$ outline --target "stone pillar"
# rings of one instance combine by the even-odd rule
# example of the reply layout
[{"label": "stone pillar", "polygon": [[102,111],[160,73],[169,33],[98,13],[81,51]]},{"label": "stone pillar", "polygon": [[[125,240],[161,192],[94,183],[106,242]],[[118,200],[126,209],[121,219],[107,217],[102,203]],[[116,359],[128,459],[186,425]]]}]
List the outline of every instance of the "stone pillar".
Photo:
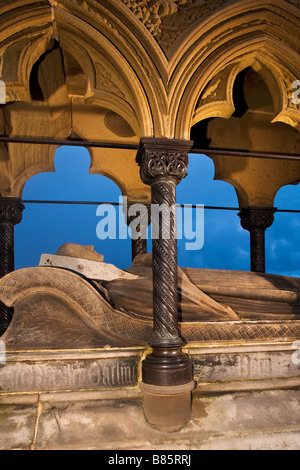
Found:
[{"label": "stone pillar", "polygon": [[[154,425],[170,427],[180,427],[191,419],[191,391],[194,387],[191,362],[190,358],[180,350],[185,343],[180,336],[178,320],[178,287],[177,264],[176,213],[176,185],[187,175],[188,153],[192,145],[190,141],[148,138],[141,139],[137,157],[142,181],[151,186],[152,204],[151,209],[152,217],[153,295],[153,334],[149,344],[152,349],[152,353],[147,355],[142,365],[142,381],[140,386],[144,394],[144,410],[147,421]],[[154,208],[158,209],[163,204],[169,213],[154,218]],[[157,231],[157,239],[153,238],[156,225]]]},{"label": "stone pillar", "polygon": [[[22,211],[24,210],[24,206],[19,198],[0,197],[0,278],[13,271],[14,271],[14,226],[22,221]],[[13,309],[4,305],[1,301],[0,303],[0,334],[6,330],[10,323],[13,313]]]},{"label": "stone pillar", "polygon": [[244,209],[238,214],[241,220],[242,227],[250,232],[250,245],[251,267],[251,271],[265,273],[265,231],[274,223],[274,213],[276,212],[276,208],[266,207],[249,207]]},{"label": "stone pillar", "polygon": [[[147,253],[147,239],[144,232],[147,224],[147,228],[151,222],[151,213],[147,205],[143,205],[143,209],[147,207],[147,213],[146,217],[147,221],[143,229],[139,223],[136,228],[136,231],[139,236],[136,238],[132,238],[132,261],[138,255]],[[139,210],[138,214],[132,215],[127,214],[127,225],[129,225],[135,220],[137,216],[139,217],[144,215]],[[130,213],[130,207],[133,205],[140,205],[136,203],[130,203],[128,210]]]}]

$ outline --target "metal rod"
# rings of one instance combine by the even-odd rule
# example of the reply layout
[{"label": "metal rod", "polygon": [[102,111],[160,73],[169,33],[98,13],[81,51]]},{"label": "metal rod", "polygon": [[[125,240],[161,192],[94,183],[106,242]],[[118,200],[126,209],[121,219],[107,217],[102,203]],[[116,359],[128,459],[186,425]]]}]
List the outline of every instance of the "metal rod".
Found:
[{"label": "metal rod", "polygon": [[[23,200],[23,204],[45,204],[78,205],[104,205],[123,206],[118,202],[114,202],[92,201],[69,201],[47,200]],[[203,205],[203,209],[207,210],[217,210],[236,211],[240,211],[240,208],[236,207],[209,206]],[[202,209],[199,205],[193,204],[176,204],[177,207],[197,209]],[[281,213],[300,213],[300,210],[292,209],[277,209],[276,212]],[[147,206],[151,203],[143,203]],[[142,203],[141,201],[137,203]]]},{"label": "metal rod", "polygon": [[257,158],[269,159],[290,160],[296,161],[300,160],[300,155],[294,154],[271,153],[267,152],[256,152],[243,150],[223,149],[216,149],[211,148],[207,149],[191,149],[189,153],[192,154],[205,154],[210,155],[210,154],[222,156],[238,157]]},{"label": "metal rod", "polygon": [[[122,203],[117,202],[97,201],[68,201],[62,200],[64,201],[56,200],[23,200],[23,203],[30,204],[50,204],[85,205],[105,205],[122,206]],[[208,206],[203,205],[203,209],[214,210],[225,210],[238,211],[241,209],[237,207]],[[177,207],[197,209],[202,209],[202,207],[197,204],[176,204]],[[141,201],[135,201],[139,204],[143,204],[146,206],[150,206],[150,203],[146,203]]]},{"label": "metal rod", "polygon": [[137,150],[139,145],[133,144],[102,142],[98,142],[75,140],[66,140],[44,139],[26,138],[14,137],[0,136],[0,142],[7,143],[23,144],[36,145],[47,145],[60,146],[83,147],[108,148],[117,149],[128,149]]},{"label": "metal rod", "polygon": [[[0,142],[5,143],[27,144],[63,146],[106,148],[117,149],[138,150],[138,145],[136,144],[119,143],[73,140],[59,140],[51,139],[29,138],[16,137],[0,136]],[[273,159],[296,160],[300,160],[300,155],[294,154],[288,154],[265,152],[256,152],[243,150],[207,148],[197,149],[193,148],[188,152],[191,154],[205,154],[210,155],[210,154],[223,156],[257,158]]]}]

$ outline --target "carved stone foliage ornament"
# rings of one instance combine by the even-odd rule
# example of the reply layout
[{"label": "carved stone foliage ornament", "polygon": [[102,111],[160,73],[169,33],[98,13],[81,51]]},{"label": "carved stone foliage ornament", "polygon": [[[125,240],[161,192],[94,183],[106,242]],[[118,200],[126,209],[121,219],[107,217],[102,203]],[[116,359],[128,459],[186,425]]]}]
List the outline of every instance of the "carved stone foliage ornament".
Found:
[{"label": "carved stone foliage ornament", "polygon": [[146,160],[143,164],[141,168],[142,169],[143,181],[145,180],[149,181],[149,180],[162,177],[165,178],[171,177],[179,182],[182,178],[186,177],[187,173],[188,157],[180,153],[174,152],[175,153],[159,152],[146,152]]},{"label": "carved stone foliage ornament", "polygon": [[185,33],[190,27],[200,19],[217,10],[228,2],[225,0],[210,0],[206,1],[202,0],[122,0],[139,19],[153,36],[164,51],[167,52],[172,49],[172,47],[181,35]]},{"label": "carved stone foliage ornament", "polygon": [[274,220],[274,212],[276,212],[276,208],[250,208],[252,207],[240,211],[239,215],[241,219],[241,224],[244,229],[249,231],[257,229],[265,230],[273,224]]},{"label": "carved stone foliage ornament", "polygon": [[146,139],[141,139],[141,143],[137,157],[137,162],[140,166],[140,172],[142,181],[146,184],[151,185],[155,180],[171,179],[177,184],[184,178],[187,176],[188,159],[188,152],[192,145],[191,141],[160,139],[144,138]]},{"label": "carved stone foliage ornament", "polygon": [[19,198],[0,198],[0,223],[10,223],[14,225],[15,225],[21,222],[22,218],[22,211],[24,210],[24,206]]}]

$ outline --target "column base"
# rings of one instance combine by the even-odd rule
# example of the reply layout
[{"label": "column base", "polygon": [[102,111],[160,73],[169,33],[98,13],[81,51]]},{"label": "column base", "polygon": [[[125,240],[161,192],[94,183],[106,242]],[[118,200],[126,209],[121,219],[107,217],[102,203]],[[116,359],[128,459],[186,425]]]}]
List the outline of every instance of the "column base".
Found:
[{"label": "column base", "polygon": [[146,421],[150,424],[154,426],[169,432],[176,432],[178,431],[191,420],[192,410],[192,391],[195,387],[195,382],[192,381],[186,384],[177,386],[154,386],[140,382],[140,388],[144,395],[143,402],[143,408]]},{"label": "column base", "polygon": [[150,344],[153,349],[151,354],[147,355],[142,364],[142,381],[146,384],[162,387],[171,387],[186,384],[193,380],[193,376],[192,363],[188,355],[182,352],[181,349],[183,342],[178,340],[176,345],[175,341],[173,346],[166,347],[161,347],[153,346],[152,342]]}]

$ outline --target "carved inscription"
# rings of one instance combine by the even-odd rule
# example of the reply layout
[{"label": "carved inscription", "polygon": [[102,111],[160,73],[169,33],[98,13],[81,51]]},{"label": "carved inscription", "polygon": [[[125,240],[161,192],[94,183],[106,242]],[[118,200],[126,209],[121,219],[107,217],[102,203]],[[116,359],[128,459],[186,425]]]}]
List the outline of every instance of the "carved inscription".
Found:
[{"label": "carved inscription", "polygon": [[243,354],[242,353],[207,355],[192,358],[194,366],[195,378],[200,384],[202,382],[213,383],[235,381],[261,380],[294,377],[299,375],[299,367],[292,364],[290,351],[284,351],[280,352],[259,352]]},{"label": "carved inscription", "polygon": [[68,363],[61,361],[53,361],[45,363],[6,363],[6,365],[0,368],[0,391],[8,392],[15,391],[30,391],[63,390],[95,389],[116,388],[130,386],[134,386],[137,381],[137,360],[131,359],[126,361],[122,360],[108,361],[97,360],[89,361],[69,361]]},{"label": "carved inscription", "polygon": [[253,357],[246,355],[237,356],[237,365],[240,377],[243,380],[259,378],[270,378],[273,376],[272,365],[272,361],[270,357]]}]

